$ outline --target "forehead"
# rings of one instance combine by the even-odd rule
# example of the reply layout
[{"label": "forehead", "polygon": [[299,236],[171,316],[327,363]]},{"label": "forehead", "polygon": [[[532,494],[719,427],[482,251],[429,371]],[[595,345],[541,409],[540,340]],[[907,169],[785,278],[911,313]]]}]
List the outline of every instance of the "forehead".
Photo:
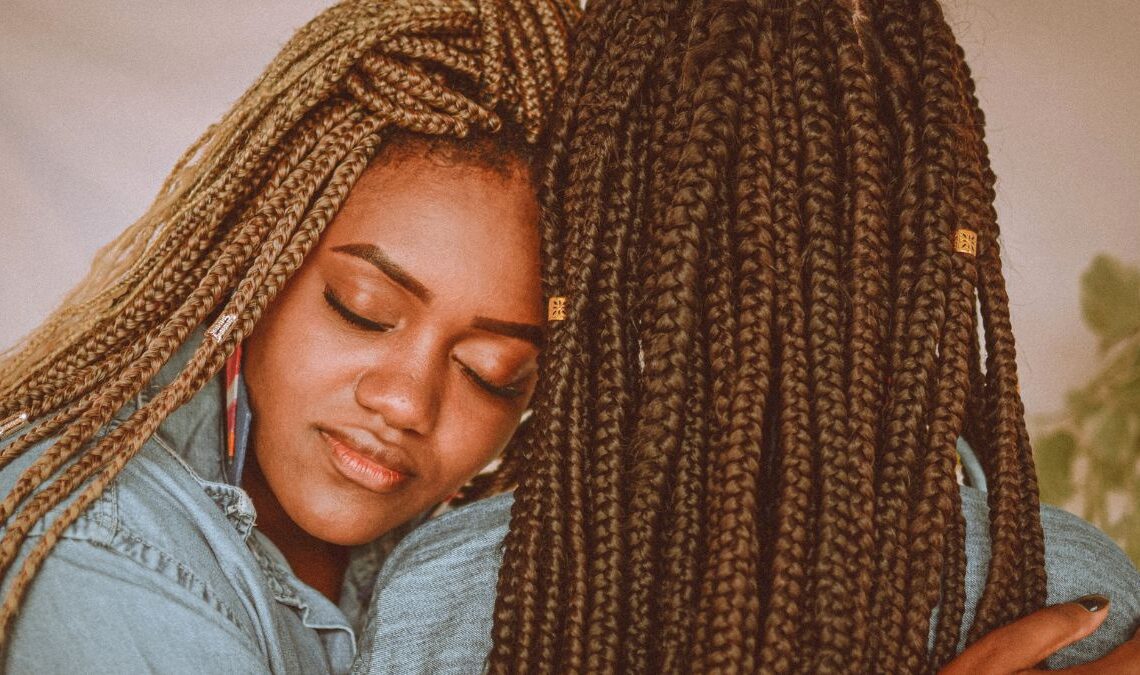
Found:
[{"label": "forehead", "polygon": [[360,236],[413,246],[423,245],[426,241],[467,243],[472,245],[485,238],[497,240],[519,238],[533,240],[536,235],[538,209],[533,188],[522,164],[510,171],[440,161],[433,156],[410,155],[371,165],[352,188],[342,208],[330,225],[329,237]]},{"label": "forehead", "polygon": [[466,285],[471,292],[504,293],[503,286],[538,287],[538,206],[526,170],[520,165],[517,171],[505,172],[464,164],[448,164],[422,156],[410,156],[370,166],[352,188],[345,204],[329,226],[320,246],[325,250],[348,244],[374,244],[437,293],[457,293]]}]

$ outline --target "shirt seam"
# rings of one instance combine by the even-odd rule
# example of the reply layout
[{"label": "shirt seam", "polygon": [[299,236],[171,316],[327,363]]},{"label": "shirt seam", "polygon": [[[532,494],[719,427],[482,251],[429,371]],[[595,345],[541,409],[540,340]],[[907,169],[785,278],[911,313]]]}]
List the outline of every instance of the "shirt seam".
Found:
[{"label": "shirt seam", "polygon": [[[120,525],[105,539],[83,536],[65,537],[71,541],[106,550],[153,572],[182,589],[201,601],[247,637],[257,639],[241,621],[236,612],[220,599],[210,584],[200,578],[188,564],[173,556],[138,534]],[[152,553],[157,564],[153,564],[145,558],[147,553]]]}]

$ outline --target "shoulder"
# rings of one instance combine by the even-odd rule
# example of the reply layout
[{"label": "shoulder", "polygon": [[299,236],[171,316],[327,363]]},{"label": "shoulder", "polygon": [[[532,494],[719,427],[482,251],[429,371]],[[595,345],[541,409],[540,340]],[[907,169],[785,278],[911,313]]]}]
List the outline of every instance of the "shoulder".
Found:
[{"label": "shoulder", "polygon": [[[1120,548],[1103,532],[1075,515],[1050,506],[1042,506],[1041,515],[1044,534],[1049,605],[1071,601],[1088,594],[1098,593],[1111,598],[1109,617],[1096,633],[1058,653],[1049,663],[1053,667],[1080,664],[1099,658],[1129,638],[1140,623],[1140,573]],[[963,512],[966,519],[967,576],[966,581],[967,610],[964,625],[970,624],[984,584],[990,556],[989,522],[986,493],[967,487],[962,487]]]},{"label": "shoulder", "polygon": [[[13,629],[6,662],[8,669],[21,670],[16,664],[57,660],[124,666],[139,658],[174,664],[184,656],[187,663],[203,663],[207,655],[189,644],[231,645],[230,655],[241,665],[245,655],[255,656],[256,623],[248,616],[242,585],[251,580],[240,569],[249,557],[242,536],[188,468],[152,438],[101,495],[62,534],[34,578]],[[3,585],[4,593],[32,549],[41,541],[47,527],[78,494],[72,494],[33,527]],[[30,450],[0,472],[0,490],[7,494],[27,466],[51,447],[52,439]],[[168,640],[177,633],[199,636],[189,642]]]},{"label": "shoulder", "polygon": [[[230,539],[253,526],[253,506],[239,489],[203,481],[156,436],[146,441],[118,475],[62,535],[63,540],[84,541],[137,557],[140,547],[158,549],[169,553],[182,552],[189,558],[208,562],[217,560],[208,550],[218,539]],[[55,442],[54,437],[34,446],[0,470],[0,492],[8,494],[27,468],[49,450]],[[30,537],[37,538],[84,491],[84,484],[67,496],[30,530]]]},{"label": "shoulder", "polygon": [[[65,539],[57,543],[30,587],[0,658],[0,670],[7,672],[73,672],[79,663],[87,672],[145,672],[160,664],[164,673],[225,672],[262,672],[266,661],[251,633],[249,623],[213,600],[207,587],[176,583],[162,570],[138,564],[114,550],[78,539]],[[182,567],[181,574],[191,573]]]},{"label": "shoulder", "polygon": [[479,672],[491,645],[491,629],[502,542],[508,530],[513,495],[503,494],[461,507],[430,520],[408,534],[387,559],[379,575],[354,672]]},{"label": "shoulder", "polygon": [[1049,604],[1067,602],[1092,593],[1105,594],[1111,601],[1108,618],[1094,634],[1060,653],[1056,658],[1050,660],[1050,665],[1055,668],[1083,663],[1099,658],[1130,638],[1140,624],[1140,574],[1125,553],[1103,532],[1073,514],[1053,507],[1042,507],[1042,522],[1045,538]]}]

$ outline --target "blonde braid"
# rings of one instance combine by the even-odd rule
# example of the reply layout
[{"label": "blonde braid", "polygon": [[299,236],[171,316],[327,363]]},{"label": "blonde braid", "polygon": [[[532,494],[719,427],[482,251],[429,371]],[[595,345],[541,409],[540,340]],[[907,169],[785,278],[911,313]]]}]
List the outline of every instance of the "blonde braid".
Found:
[{"label": "blonde braid", "polygon": [[[202,295],[204,289],[218,289],[230,283],[237,266],[250,256],[258,242],[272,225],[281,223],[287,199],[313,194],[320,184],[312,178],[314,158],[308,157],[298,163],[293,172],[256,202],[257,208],[249,217],[242,220],[226,236],[234,241],[218,251],[218,259],[200,283],[197,294]],[[112,359],[115,370],[103,369],[103,377],[117,377],[119,386],[125,387],[125,397],[113,397],[96,414],[84,418],[97,428],[106,423],[112,413],[124,404],[143,383],[152,377],[178,346],[167,353],[157,353],[150,347],[144,354],[142,346],[156,343],[149,337],[145,342],[137,342],[128,351],[135,357],[124,363],[117,363],[120,359]],[[67,442],[70,438],[80,437],[74,427],[46,454],[24,473],[32,482],[32,489],[57,469],[78,449]],[[16,442],[4,455],[4,463],[36,441],[46,437],[44,427],[56,430],[76,418],[57,415]],[[197,311],[188,327],[198,324],[204,317],[207,308],[188,301],[169,316],[167,325],[188,311]],[[25,495],[22,476],[16,488],[0,505],[0,518],[9,515],[6,504],[19,502]],[[345,131],[326,130],[314,153],[320,153],[323,146],[335,147],[339,138]],[[88,411],[90,402],[86,396],[71,409],[73,416]],[[337,159],[335,152],[323,160],[327,166],[316,174],[323,176]],[[350,128],[361,119],[361,113],[355,113],[340,123]],[[209,302],[216,303],[218,298],[215,293],[208,298]],[[108,390],[96,390],[97,395],[107,396]],[[132,364],[126,371],[119,370],[126,363]],[[148,368],[140,369],[142,364],[149,364]],[[237,256],[230,249],[237,249]]]},{"label": "blonde braid", "polygon": [[[216,278],[227,280],[233,277],[243,259],[254,251],[251,245],[242,246],[241,238],[235,243],[246,250],[234,255],[223,254],[187,302],[178,309],[155,338],[148,341],[145,353],[122,373],[109,389],[102,390],[96,404],[65,432],[62,437],[21,475],[13,489],[0,504],[0,517],[8,519],[15,507],[75,455],[92,432],[106,424],[112,414],[148,381],[181,345],[190,331],[204,319],[208,311],[218,302],[223,283],[210,283]],[[261,244],[262,267],[270,265],[292,234],[292,228],[304,215],[309,196],[315,194],[327,175],[346,152],[338,149],[344,142],[337,133],[329,133],[325,140],[330,149],[321,159],[321,167],[311,168],[311,157],[302,162],[294,174],[300,184],[285,181],[283,193],[300,195],[302,199],[289,202],[285,213],[271,213],[276,218],[267,218],[259,211],[248,226],[259,236],[274,222],[278,225],[272,239]],[[82,471],[78,465],[50,488],[43,491],[12,521],[0,542],[0,575],[6,571],[31,527],[91,473]],[[114,432],[118,437],[134,428],[135,416]],[[100,449],[114,442],[109,438],[93,450],[85,459],[98,456]],[[349,135],[361,124],[351,116]],[[145,440],[153,431],[152,427],[136,437]],[[58,499],[52,500],[53,488],[58,488],[62,485]],[[230,304],[234,304],[242,294],[242,285]],[[274,202],[271,198],[266,208],[272,209]],[[147,406],[140,413],[153,409]]]},{"label": "blonde braid", "polygon": [[[0,453],[0,469],[54,434],[57,440],[23,472],[0,504],[5,530],[0,542],[0,575],[7,578],[33,528],[73,495],[12,575],[0,611],[0,649],[32,579],[63,532],[99,497],[169,414],[194,396],[217,371],[312,249],[357,180],[394,130],[456,138],[499,130],[504,120],[520,127],[530,141],[538,138],[555,80],[567,66],[566,32],[578,9],[564,0],[537,0],[534,8],[515,0],[351,0],[334,6],[302,28],[227,114],[182,155],[146,214],[98,254],[89,275],[46,322],[0,359],[0,418],[26,412],[35,422]],[[181,371],[150,400],[109,430],[110,419],[133,399],[208,318],[233,313],[238,321],[219,342],[206,337]]]},{"label": "blonde braid", "polygon": [[[220,366],[229,352],[253,326],[262,309],[283,285],[290,274],[297,269],[346,196],[350,187],[364,170],[375,152],[380,139],[373,134],[379,121],[371,119],[355,126],[357,145],[351,146],[351,152],[333,150],[334,157],[349,156],[337,166],[328,191],[323,194],[298,227],[301,233],[286,245],[289,235],[279,235],[274,242],[264,248],[249,274],[243,279],[225,311],[241,312],[254,288],[262,292],[251,312],[221,345],[207,339],[199,346],[186,369],[176,381],[122,425],[111,432],[102,443],[66,470],[60,478],[35,496],[18,516],[10,521],[9,528],[0,542],[0,573],[6,572],[17,552],[11,542],[21,541],[32,526],[109,463],[114,468],[139,451],[131,439],[136,436],[149,437],[168,414],[191,398]],[[43,555],[27,559],[14,581],[9,595],[22,594],[37,570],[30,566],[42,564]],[[70,507],[50,525],[49,532],[60,534],[83,512]],[[107,485],[103,480],[96,480],[80,493],[81,502],[91,492],[96,498]],[[11,604],[6,597],[4,606],[0,608],[0,627],[11,621],[5,613]],[[178,338],[167,341],[175,350],[181,342]],[[263,283],[266,277],[273,279],[267,284]]]},{"label": "blonde braid", "polygon": [[[68,354],[58,361],[49,363],[17,384],[7,396],[0,417],[22,410],[36,417],[84,394],[102,381],[101,376],[118,372],[123,366],[138,357],[140,345],[133,345],[124,339],[143,331],[152,329],[158,318],[167,315],[179,298],[185,298],[201,276],[241,230],[233,227],[220,244],[207,249],[205,257],[175,260],[160,268],[161,276],[142,282],[148,291],[161,295],[158,308],[147,302],[151,296],[145,294],[138,303],[122,303],[122,313],[111,317],[94,326]],[[277,195],[283,181],[307,153],[312,151],[317,142],[348,114],[348,106],[340,106],[314,118],[315,124],[307,124],[296,145],[268,182],[266,190],[260,194],[250,208],[251,212],[260,209],[268,199]],[[189,237],[184,248],[209,246],[211,242],[199,240],[205,239],[203,230],[187,229]],[[126,323],[140,313],[144,320],[133,324]]]}]

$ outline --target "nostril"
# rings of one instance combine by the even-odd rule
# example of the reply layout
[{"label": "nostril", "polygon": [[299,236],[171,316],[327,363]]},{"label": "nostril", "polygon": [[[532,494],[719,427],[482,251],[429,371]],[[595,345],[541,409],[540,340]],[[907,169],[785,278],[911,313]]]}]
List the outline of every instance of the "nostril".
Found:
[{"label": "nostril", "polygon": [[436,391],[429,380],[416,376],[410,372],[382,373],[367,371],[356,381],[355,396],[358,404],[382,418],[384,425],[400,431],[423,435],[428,433],[434,426],[435,411],[438,406]]}]

